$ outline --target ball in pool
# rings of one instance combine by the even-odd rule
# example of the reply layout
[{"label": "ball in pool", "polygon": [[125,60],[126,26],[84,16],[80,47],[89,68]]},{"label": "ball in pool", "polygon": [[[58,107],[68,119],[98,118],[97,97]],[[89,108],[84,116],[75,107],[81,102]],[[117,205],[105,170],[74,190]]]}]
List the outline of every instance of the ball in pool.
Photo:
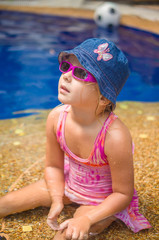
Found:
[{"label": "ball in pool", "polygon": [[99,27],[106,28],[112,30],[118,27],[120,23],[120,19],[121,15],[117,4],[109,2],[102,4],[95,10],[94,17],[94,19],[96,23]]}]

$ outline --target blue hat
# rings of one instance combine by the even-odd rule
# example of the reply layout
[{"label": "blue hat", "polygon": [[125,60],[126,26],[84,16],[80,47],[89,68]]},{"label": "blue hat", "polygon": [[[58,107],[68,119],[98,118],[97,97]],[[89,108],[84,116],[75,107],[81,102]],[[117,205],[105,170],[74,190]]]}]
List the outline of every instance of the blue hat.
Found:
[{"label": "blue hat", "polygon": [[96,79],[98,83],[101,94],[113,103],[116,104],[116,99],[121,90],[125,83],[129,75],[128,60],[120,49],[112,42],[108,41],[105,39],[92,38],[85,41],[73,49],[72,50],[64,51],[59,54],[59,60],[66,54],[74,54],[77,58],[83,67],[91,73]]}]

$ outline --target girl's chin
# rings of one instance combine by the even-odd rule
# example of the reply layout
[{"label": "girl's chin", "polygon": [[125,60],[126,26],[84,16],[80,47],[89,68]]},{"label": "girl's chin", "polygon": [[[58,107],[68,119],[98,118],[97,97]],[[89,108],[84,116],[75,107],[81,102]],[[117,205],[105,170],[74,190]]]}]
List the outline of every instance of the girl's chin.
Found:
[{"label": "girl's chin", "polygon": [[66,100],[65,97],[64,97],[59,94],[58,97],[58,99],[61,103],[66,104],[71,104],[70,101]]},{"label": "girl's chin", "polygon": [[59,96],[58,95],[58,99],[62,104],[63,102],[63,101],[61,97]]},{"label": "girl's chin", "polygon": [[77,97],[74,96],[74,97],[67,96],[59,93],[58,95],[58,99],[61,103],[70,105],[75,106],[80,106],[81,104],[81,99],[78,100]]}]

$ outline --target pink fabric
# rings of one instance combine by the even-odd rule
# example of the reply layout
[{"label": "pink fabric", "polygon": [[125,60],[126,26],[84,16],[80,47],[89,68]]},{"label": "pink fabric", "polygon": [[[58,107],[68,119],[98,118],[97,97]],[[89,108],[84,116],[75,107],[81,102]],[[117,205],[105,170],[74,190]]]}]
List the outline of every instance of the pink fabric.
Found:
[{"label": "pink fabric", "polygon": [[[105,121],[100,131],[97,136],[92,150],[88,159],[83,159],[77,156],[67,147],[64,134],[66,117],[69,109],[69,105],[66,105],[60,115],[58,123],[57,134],[57,139],[60,144],[61,148],[65,152],[64,158],[65,164],[65,194],[70,200],[79,204],[88,205],[97,205],[101,203],[104,199],[112,193],[112,185],[111,174],[109,164],[107,160],[107,157],[104,152],[104,147],[105,137],[109,127],[113,121],[118,117],[112,112],[109,116]],[[138,208],[138,199],[136,191],[134,189],[134,195],[132,200],[130,204],[126,209],[121,212],[116,214],[115,216],[124,222],[132,231],[137,232],[141,230],[141,229],[150,228],[151,226],[144,216],[139,213]]]}]

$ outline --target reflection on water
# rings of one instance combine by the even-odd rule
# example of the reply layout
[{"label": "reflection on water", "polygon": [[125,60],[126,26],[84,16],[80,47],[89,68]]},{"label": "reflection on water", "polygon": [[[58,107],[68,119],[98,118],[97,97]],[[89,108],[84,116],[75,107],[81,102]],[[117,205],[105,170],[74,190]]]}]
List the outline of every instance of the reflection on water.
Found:
[{"label": "reflection on water", "polygon": [[97,27],[93,20],[78,19],[74,18],[23,13],[14,12],[0,11],[0,97],[0,101],[3,107],[0,114],[0,119],[14,117],[23,116],[26,114],[13,115],[12,113],[18,111],[28,109],[48,109],[53,107],[59,103],[57,99],[57,89],[58,79],[60,75],[57,58],[59,52],[65,49],[71,49],[86,39],[92,37],[106,38],[115,42],[125,53],[129,60],[131,74],[124,88],[118,98],[118,100],[143,101],[158,101],[159,79],[158,80],[159,70],[159,50],[158,35],[152,34],[122,26],[114,32],[108,32]]}]

